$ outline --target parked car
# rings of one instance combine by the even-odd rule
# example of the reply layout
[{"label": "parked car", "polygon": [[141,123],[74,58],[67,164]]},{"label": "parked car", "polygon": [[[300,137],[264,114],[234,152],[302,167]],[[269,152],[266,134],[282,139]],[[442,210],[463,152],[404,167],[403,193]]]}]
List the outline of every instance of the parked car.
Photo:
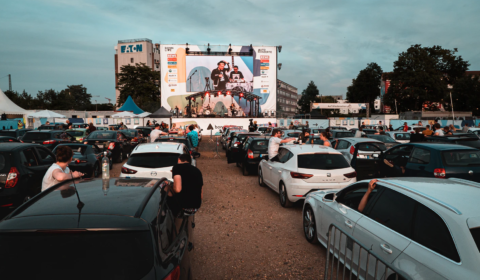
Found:
[{"label": "parked car", "polygon": [[13,137],[19,140],[23,137],[26,132],[31,131],[31,129],[10,129],[6,130],[0,130],[0,136],[6,136]]},{"label": "parked car", "polygon": [[67,128],[67,125],[63,123],[58,123],[54,124],[44,124],[38,127],[38,130],[63,130]]},{"label": "parked car", "polygon": [[480,149],[480,139],[475,135],[474,134],[462,135],[454,134],[456,135],[448,136],[434,136],[426,137],[425,140],[426,142],[437,143],[444,143],[457,144],[472,147],[478,149]]},{"label": "parked car", "polygon": [[52,150],[59,144],[76,142],[74,137],[68,133],[62,130],[32,130],[25,133],[21,140],[25,143],[34,143],[42,145],[47,148]]},{"label": "parked car", "polygon": [[185,145],[191,155],[194,151],[194,149],[192,144],[189,138],[184,136],[170,135],[167,136],[163,135],[164,136],[160,136],[154,141],[157,142],[162,142],[177,143],[181,143]]},{"label": "parked car", "polygon": [[263,159],[268,159],[268,147],[270,136],[262,136],[256,135],[246,137],[244,141],[237,147],[233,147],[231,151],[227,156],[227,163],[236,163],[236,165],[242,168],[242,172],[244,176],[257,172],[259,163]]},{"label": "parked car", "polygon": [[225,146],[228,138],[231,133],[231,132],[236,131],[247,131],[239,127],[236,126],[232,127],[227,127],[225,130],[225,131],[220,138],[220,142],[222,146],[223,149],[225,149]]},{"label": "parked car", "polygon": [[140,134],[137,129],[126,129],[120,131],[125,135],[132,145],[132,148],[135,148],[135,146],[142,143],[147,143],[146,138],[143,137],[143,134]]},{"label": "parked car", "polygon": [[394,146],[401,144],[401,143],[394,140],[389,136],[387,135],[381,135],[371,134],[367,134],[366,137],[380,141],[385,144],[386,149],[388,149]]},{"label": "parked car", "polygon": [[270,135],[272,130],[272,128],[270,127],[260,127],[257,129],[257,133],[258,132],[264,135]]},{"label": "parked car", "polygon": [[375,129],[364,129],[362,130],[363,134],[367,135],[371,135],[376,133],[379,132]]},{"label": "parked car", "polygon": [[244,141],[247,137],[257,136],[261,136],[261,134],[257,132],[247,132],[243,133],[237,133],[229,143],[226,150],[226,156],[228,157],[230,153],[236,153],[240,151],[243,147]]},{"label": "parked car", "polygon": [[356,181],[356,175],[355,171],[344,158],[341,153],[331,148],[314,145],[291,145],[280,147],[278,154],[275,158],[261,161],[258,167],[258,178],[260,186],[267,185],[279,194],[280,205],[284,207],[289,207],[295,202],[304,198],[310,192],[323,189],[340,189]]},{"label": "parked car", "polygon": [[333,137],[329,138],[330,140],[333,139],[344,138],[349,137],[353,137],[356,135],[350,131],[346,130],[331,130],[332,136]]},{"label": "parked car", "polygon": [[0,143],[11,142],[21,142],[21,141],[13,137],[5,136],[0,136]]},{"label": "parked car", "polygon": [[121,162],[130,155],[132,149],[132,145],[126,136],[122,132],[118,131],[94,131],[84,140],[84,144],[97,145],[100,149],[105,150],[111,151],[113,159],[117,162]]},{"label": "parked car", "polygon": [[[84,177],[90,177],[95,178],[101,175],[102,171],[101,167],[104,155],[104,151],[94,144],[86,145],[88,144],[74,143],[69,144],[61,144],[56,147],[52,152],[56,155],[56,149],[61,146],[67,146],[71,148],[73,152],[73,156],[72,160],[69,165],[69,168],[73,171],[78,171],[83,173],[87,176]],[[111,151],[107,151],[107,157],[110,163],[110,171],[112,168],[113,164]]]},{"label": "parked car", "polygon": [[109,130],[107,127],[97,126],[96,125],[96,130],[102,131]]},{"label": "parked car", "polygon": [[66,132],[74,137],[76,141],[81,142],[88,136],[88,132],[87,129],[83,128],[76,128],[74,129],[66,130]]},{"label": "parked car", "polygon": [[474,134],[478,137],[480,138],[480,128],[478,128],[472,127],[468,129],[468,133],[473,134]]},{"label": "parked car", "polygon": [[315,136],[319,136],[321,133],[322,132],[326,130],[325,128],[311,128],[311,133],[309,133]]},{"label": "parked car", "polygon": [[150,140],[150,134],[154,127],[146,126],[138,126],[134,129],[137,129],[143,136],[146,140],[146,142],[149,142]]},{"label": "parked car", "polygon": [[[329,227],[333,225],[342,230],[382,259],[396,271],[412,279],[477,279],[480,274],[480,253],[480,220],[478,216],[478,197],[480,197],[480,184],[458,179],[416,178],[394,178],[380,179],[370,196],[363,212],[358,211],[358,206],[368,187],[368,181],[361,181],[350,185],[342,190],[320,191],[310,193],[305,200],[303,211],[303,221],[305,238],[312,243],[320,242],[322,246],[327,247]],[[341,248],[340,262],[345,263],[350,266],[355,277],[361,275],[360,279],[374,279],[376,268],[376,258],[371,256],[368,262],[366,254],[358,255],[358,247],[354,249],[352,239],[343,237],[332,246],[334,252]],[[396,279],[397,274],[391,270],[384,272],[385,265],[379,264],[377,272],[382,271],[378,279]]]},{"label": "parked car", "polygon": [[[419,128],[421,132],[427,129],[426,128],[426,127],[415,125],[411,125],[413,126],[408,126],[407,132],[411,132],[415,131],[416,128]],[[404,127],[403,125],[399,127],[394,131],[403,131]]]},{"label": "parked car", "polygon": [[[56,185],[38,195],[9,215],[0,224],[0,251],[9,253],[0,255],[0,268],[5,279],[65,279],[66,275],[72,279],[193,279],[191,264],[193,245],[193,216],[184,213],[179,217],[174,216],[167,203],[168,199],[162,189],[167,180],[144,179],[125,179],[113,178],[109,180],[70,180]],[[29,263],[29,269],[25,269],[25,263]]]},{"label": "parked car", "polygon": [[229,129],[229,131],[224,140],[223,145],[223,149],[226,149],[233,137],[238,133],[246,133],[249,131],[247,130],[239,130]]},{"label": "parked car", "polygon": [[347,128],[342,126],[330,126],[330,130],[345,130],[343,131],[347,130]]},{"label": "parked car", "polygon": [[88,127],[89,125],[90,124],[82,123],[72,123],[72,129],[79,129],[79,128],[83,129]]},{"label": "parked car", "polygon": [[41,191],[42,183],[43,178],[47,170],[55,161],[55,155],[48,149],[38,144],[20,143],[2,143],[0,146],[0,210],[9,211],[17,207],[37,194]]},{"label": "parked car", "polygon": [[411,134],[410,132],[396,131],[386,131],[385,133],[397,142],[402,143],[409,143],[410,141]]},{"label": "parked car", "polygon": [[[149,143],[140,145],[135,148],[128,160],[123,166],[121,172],[121,177],[138,178],[160,178],[164,177],[172,181],[172,167],[178,163],[178,157],[182,154],[190,154],[189,150],[187,149],[185,145],[180,143],[157,142],[155,143]],[[201,155],[198,153],[192,153],[192,165],[196,167],[196,159]]]},{"label": "parked car", "polygon": [[108,125],[108,130],[119,130],[120,126],[119,124],[110,124],[112,125]]}]

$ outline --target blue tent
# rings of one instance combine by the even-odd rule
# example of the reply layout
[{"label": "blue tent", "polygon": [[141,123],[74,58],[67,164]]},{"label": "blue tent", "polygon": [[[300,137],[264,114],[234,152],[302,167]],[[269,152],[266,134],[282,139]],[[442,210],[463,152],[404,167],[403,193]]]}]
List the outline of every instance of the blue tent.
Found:
[{"label": "blue tent", "polygon": [[122,107],[116,110],[117,111],[129,111],[134,113],[135,114],[140,114],[144,112],[144,111],[137,106],[131,97],[132,96],[128,96],[127,100],[125,102]]}]

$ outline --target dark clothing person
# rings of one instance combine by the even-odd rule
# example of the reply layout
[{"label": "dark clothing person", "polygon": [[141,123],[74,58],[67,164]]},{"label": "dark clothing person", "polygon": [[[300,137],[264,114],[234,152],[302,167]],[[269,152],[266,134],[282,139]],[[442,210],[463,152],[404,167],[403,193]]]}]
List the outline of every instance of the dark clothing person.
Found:
[{"label": "dark clothing person", "polygon": [[233,71],[233,72],[230,73],[230,79],[236,80],[240,79],[244,79],[243,73],[240,71],[237,72],[237,73]]},{"label": "dark clothing person", "polygon": [[[211,74],[211,79],[214,85],[215,90],[221,90],[226,89],[226,84],[228,81],[228,76],[229,68],[225,68],[222,70],[220,70],[217,68],[213,70]],[[223,75],[222,76],[222,77],[219,76]]]},{"label": "dark clothing person", "polygon": [[253,121],[250,121],[250,123],[248,127],[250,133],[251,132],[255,132],[256,131],[255,126],[253,123]]},{"label": "dark clothing person", "polygon": [[172,177],[179,175],[181,176],[181,180],[182,190],[176,194],[172,197],[170,205],[174,213],[178,213],[182,209],[196,208],[196,209],[200,208],[201,204],[201,198],[203,183],[203,177],[201,171],[197,168],[188,163],[182,164],[177,164],[173,167],[172,172]]},{"label": "dark clothing person", "polygon": [[96,129],[96,127],[92,124],[90,124],[88,130],[89,134],[95,131]]}]

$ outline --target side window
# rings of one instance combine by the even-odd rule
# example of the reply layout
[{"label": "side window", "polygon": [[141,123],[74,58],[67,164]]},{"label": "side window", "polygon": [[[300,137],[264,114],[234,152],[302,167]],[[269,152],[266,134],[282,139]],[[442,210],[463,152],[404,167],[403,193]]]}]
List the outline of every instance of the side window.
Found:
[{"label": "side window", "polygon": [[433,211],[421,204],[418,204],[413,229],[413,240],[418,243],[456,262],[460,262],[460,258],[457,251],[452,237],[448,228],[443,220]]},{"label": "side window", "polygon": [[161,206],[158,213],[157,218],[158,236],[159,248],[161,252],[166,252],[168,248],[174,241],[177,235],[175,223],[175,219],[171,210],[169,209],[168,204],[164,202]]},{"label": "side window", "polygon": [[333,148],[338,149],[338,147],[336,147],[337,143],[336,139],[335,141],[331,141],[331,145]]},{"label": "side window", "polygon": [[389,150],[385,155],[386,159],[393,160],[397,159],[400,157],[408,158],[412,150],[413,146],[407,145],[403,145],[405,146],[396,147]]},{"label": "side window", "polygon": [[280,158],[280,162],[282,163],[286,163],[287,161],[293,157],[293,153],[287,150],[287,151],[284,156]]},{"label": "side window", "polygon": [[[337,197],[336,201],[358,212],[358,207],[362,199],[368,188],[368,183],[359,183],[342,191],[342,193]],[[374,202],[377,195],[384,188],[378,185],[372,192],[368,198],[366,209],[368,209],[369,205]]]},{"label": "side window", "polygon": [[38,166],[38,161],[32,148],[30,148],[25,150],[24,150],[21,152],[22,156],[21,155],[22,161],[22,162],[25,166],[30,167],[34,166]]},{"label": "side window", "polygon": [[288,150],[284,148],[280,148],[277,156],[279,160],[277,161],[282,162],[282,159],[287,155],[289,151]]},{"label": "side window", "polygon": [[430,161],[430,151],[428,150],[423,149],[419,148],[414,148],[414,149],[411,156],[409,160],[410,163],[424,164],[428,164]]},{"label": "side window", "polygon": [[410,238],[412,226],[413,215],[416,203],[414,200],[402,194],[387,188],[382,192],[379,198],[371,207],[367,207],[367,216],[379,223],[404,236]]},{"label": "side window", "polygon": [[47,149],[42,147],[36,147],[36,149],[40,157],[40,161],[39,165],[50,165],[54,163],[55,162],[55,158],[53,154]]},{"label": "side window", "polygon": [[347,149],[349,145],[349,142],[343,140],[339,140],[339,143],[337,149]]},{"label": "side window", "polygon": [[61,133],[54,133],[53,136],[53,138],[57,139],[61,139]]}]

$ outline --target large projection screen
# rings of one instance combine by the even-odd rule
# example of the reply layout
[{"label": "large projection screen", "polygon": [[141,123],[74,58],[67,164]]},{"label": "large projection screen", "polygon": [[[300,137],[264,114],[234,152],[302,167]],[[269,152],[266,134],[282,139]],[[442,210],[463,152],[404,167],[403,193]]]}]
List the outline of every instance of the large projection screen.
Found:
[{"label": "large projection screen", "polygon": [[[161,96],[162,104],[168,111],[176,107],[183,111],[188,102],[185,97],[193,93],[207,89],[214,90],[230,89],[236,87],[240,87],[261,97],[260,102],[260,112],[271,112],[276,110],[276,47],[253,47],[253,55],[227,55],[229,46],[210,46],[212,52],[223,52],[223,55],[187,55],[185,51],[186,45],[162,45],[160,49],[161,65]],[[232,104],[247,115],[251,107],[246,101],[237,97],[213,97],[203,99],[198,98],[193,105],[198,113],[208,109],[211,112],[222,115]],[[233,53],[248,53],[251,46],[231,46]],[[188,45],[190,53],[206,51],[207,46]]]}]

